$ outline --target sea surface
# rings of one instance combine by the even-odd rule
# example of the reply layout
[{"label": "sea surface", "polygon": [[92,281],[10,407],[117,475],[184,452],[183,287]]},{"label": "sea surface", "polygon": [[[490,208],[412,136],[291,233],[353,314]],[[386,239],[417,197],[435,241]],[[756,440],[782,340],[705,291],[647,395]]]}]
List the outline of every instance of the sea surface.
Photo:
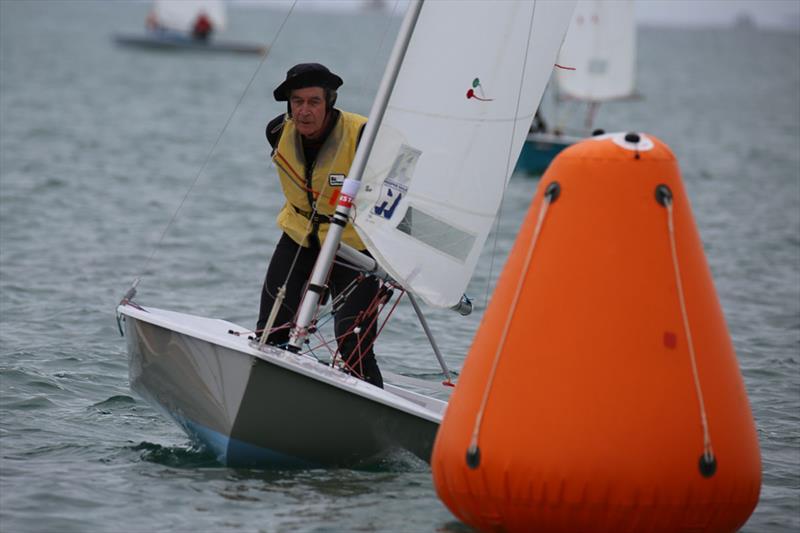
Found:
[{"label": "sea surface", "polygon": [[[341,12],[296,11],[275,40],[286,10],[233,6],[226,38],[274,45],[263,65],[257,57],[153,52],[119,48],[111,39],[116,32],[141,33],[148,3],[0,0],[0,530],[5,532],[296,531],[469,531],[437,499],[428,465],[402,456],[369,470],[256,471],[227,469],[191,443],[180,429],[129,390],[125,347],[115,321],[115,307],[135,277],[140,276],[139,303],[227,319],[249,327],[255,322],[264,268],[278,236],[274,221],[282,199],[274,171],[268,163],[263,125],[284,109],[270,94],[291,64],[306,61],[324,62],[346,79],[338,104],[347,109],[367,114],[400,21],[387,11]],[[594,124],[610,130],[648,131],[668,143],[677,155],[745,381],[758,430],[763,463],[763,483],[759,505],[743,530],[756,533],[800,531],[800,35],[791,33],[730,29],[698,30],[640,28],[637,83],[642,99],[602,106]],[[498,273],[539,181],[514,175],[470,290],[476,300],[476,313],[465,319],[448,312],[427,312],[450,367],[459,369]],[[434,380],[437,366],[408,308],[403,308],[379,342],[379,361],[387,370]]]}]

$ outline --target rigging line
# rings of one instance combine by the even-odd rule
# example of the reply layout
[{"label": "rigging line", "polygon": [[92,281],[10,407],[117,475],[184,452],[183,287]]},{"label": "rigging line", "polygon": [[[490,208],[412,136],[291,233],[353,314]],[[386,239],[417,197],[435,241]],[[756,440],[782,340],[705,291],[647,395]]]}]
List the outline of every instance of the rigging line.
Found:
[{"label": "rigging line", "polygon": [[298,0],[294,0],[284,19],[280,25],[267,50],[263,55],[251,77],[241,94],[236,104],[231,112],[204,160],[191,185],[182,198],[177,208],[168,222],[155,246],[154,246],[139,275],[134,282],[134,287],[137,285],[154,258],[169,230],[175,222],[186,201],[198,182],[209,162],[211,157],[222,138],[233,118],[267,58],[271,49],[272,49],[294,9]]},{"label": "rigging line", "polygon": [[537,2],[533,1],[532,14],[530,20],[526,47],[524,55],[524,61],[518,92],[514,115],[515,119],[512,123],[511,138],[509,143],[505,173],[507,180],[503,188],[496,218],[492,252],[490,258],[490,264],[489,271],[484,299],[484,309],[488,306],[493,270],[497,248],[500,226],[500,221],[502,217],[504,199],[510,178],[509,173],[509,168],[511,163],[514,138],[517,122],[516,117],[518,116],[523,87],[525,78],[527,63],[534,23]]},{"label": "rigging line", "polygon": [[350,281],[341,291],[337,291],[338,293],[335,298],[331,295],[329,304],[331,309],[331,314],[335,313],[338,309],[362,281],[361,276],[357,276]]},{"label": "rigging line", "polygon": [[510,327],[512,319],[518,303],[526,277],[524,274],[528,271],[544,220],[550,204],[555,196],[548,191],[544,193],[541,207],[532,239],[526,255],[514,296],[508,311],[507,317],[497,347],[479,408],[477,412],[469,447],[468,448],[468,463],[470,455],[479,458],[478,439],[484,413],[499,362],[501,353],[504,347]]},{"label": "rigging line", "polygon": [[688,346],[693,377],[695,387],[700,410],[701,424],[703,432],[703,436],[704,456],[709,460],[714,458],[712,449],[709,429],[702,390],[697,367],[695,350],[689,323],[679,266],[674,230],[673,207],[672,198],[667,198],[665,202],[668,218],[668,228],[670,240],[670,245],[682,318]]},{"label": "rigging line", "polygon": [[[364,356],[364,352],[373,348],[376,341],[396,309],[404,292],[404,290],[395,301],[382,323],[376,328],[376,332],[369,344],[362,350],[361,345],[364,338],[359,338],[356,349],[347,360],[352,360],[352,354],[357,350],[359,355],[355,363],[361,364]],[[346,333],[336,338],[337,348],[331,361],[330,366],[334,366],[337,358],[341,352],[338,346],[340,340],[353,333],[356,327],[361,327],[355,323],[350,327]],[[371,329],[378,321],[380,314],[388,304],[388,301],[381,306],[379,301],[374,312],[374,316],[367,330]],[[355,371],[355,368],[345,360],[342,353],[341,364],[351,370]],[[377,296],[370,305],[370,308],[377,300]],[[364,314],[369,316],[369,313]]]},{"label": "rigging line", "polygon": [[[316,317],[317,320],[315,328],[319,337],[324,341],[324,338],[321,334],[321,328],[331,321],[334,317],[336,310],[336,306],[353,292],[359,281],[358,276],[349,282],[342,291],[334,298],[331,291],[328,304],[323,305],[319,305],[317,310]],[[297,310],[291,321],[287,327],[296,322]]]}]

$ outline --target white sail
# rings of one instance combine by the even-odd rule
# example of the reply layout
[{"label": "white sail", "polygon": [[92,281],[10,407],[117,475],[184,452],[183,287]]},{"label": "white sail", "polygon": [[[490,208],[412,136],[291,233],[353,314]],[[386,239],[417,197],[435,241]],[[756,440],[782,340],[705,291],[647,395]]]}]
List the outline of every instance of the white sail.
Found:
[{"label": "white sail", "polygon": [[215,31],[224,29],[226,22],[226,15],[225,6],[222,0],[155,0],[153,10],[156,21],[161,27],[186,33],[191,32],[198,17],[202,12],[207,16]]},{"label": "white sail", "polygon": [[573,1],[474,1],[462,2],[439,0],[423,4],[363,177],[363,183],[356,202],[355,226],[372,254],[386,271],[429,304],[444,307],[456,305],[467,286],[502,199],[503,190],[513,170],[531,122],[549,78],[574,6]]},{"label": "white sail", "polygon": [[633,0],[578,0],[558,61],[560,65],[572,67],[576,70],[557,70],[556,77],[560,94],[575,99],[592,102],[598,102],[628,97],[634,93],[635,73],[635,45],[636,38]]}]

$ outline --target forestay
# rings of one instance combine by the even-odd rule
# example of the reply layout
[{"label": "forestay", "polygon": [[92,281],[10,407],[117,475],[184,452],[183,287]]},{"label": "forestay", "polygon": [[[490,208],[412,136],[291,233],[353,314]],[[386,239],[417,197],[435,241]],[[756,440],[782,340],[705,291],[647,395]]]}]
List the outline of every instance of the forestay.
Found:
[{"label": "forestay", "polygon": [[592,102],[597,102],[628,97],[634,92],[635,64],[635,25],[633,0],[579,0],[558,59],[559,64],[575,68],[575,70],[557,71],[556,77],[560,94],[575,99]]},{"label": "forestay", "polygon": [[553,66],[574,6],[572,2],[523,1],[465,2],[430,1],[423,5],[366,168],[356,204],[355,226],[372,254],[391,276],[430,305],[448,307],[457,303],[468,284],[500,204],[504,188],[512,172]]},{"label": "forestay", "polygon": [[224,29],[226,22],[226,13],[224,3],[220,0],[154,0],[154,10],[157,21],[163,27],[182,32],[191,32],[198,16],[204,12],[216,31]]}]

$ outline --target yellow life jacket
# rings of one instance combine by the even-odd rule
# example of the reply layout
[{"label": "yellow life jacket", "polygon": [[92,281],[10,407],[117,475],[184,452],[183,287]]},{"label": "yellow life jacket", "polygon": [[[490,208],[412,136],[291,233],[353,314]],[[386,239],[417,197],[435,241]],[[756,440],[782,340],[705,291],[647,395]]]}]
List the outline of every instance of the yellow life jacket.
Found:
[{"label": "yellow life jacket", "polygon": [[[272,157],[277,169],[283,191],[287,201],[277,217],[278,226],[297,243],[305,247],[309,246],[309,237],[317,225],[319,242],[323,242],[329,226],[326,218],[335,212],[340,191],[354,158],[361,128],[367,121],[366,117],[352,113],[340,111],[337,123],[319,150],[313,169],[310,186],[306,178],[306,165],[300,135],[292,119],[286,117],[281,135]],[[342,241],[360,251],[366,248],[352,225],[348,224],[343,230]],[[309,203],[309,191],[316,206],[317,217],[311,217],[315,206]]]}]

